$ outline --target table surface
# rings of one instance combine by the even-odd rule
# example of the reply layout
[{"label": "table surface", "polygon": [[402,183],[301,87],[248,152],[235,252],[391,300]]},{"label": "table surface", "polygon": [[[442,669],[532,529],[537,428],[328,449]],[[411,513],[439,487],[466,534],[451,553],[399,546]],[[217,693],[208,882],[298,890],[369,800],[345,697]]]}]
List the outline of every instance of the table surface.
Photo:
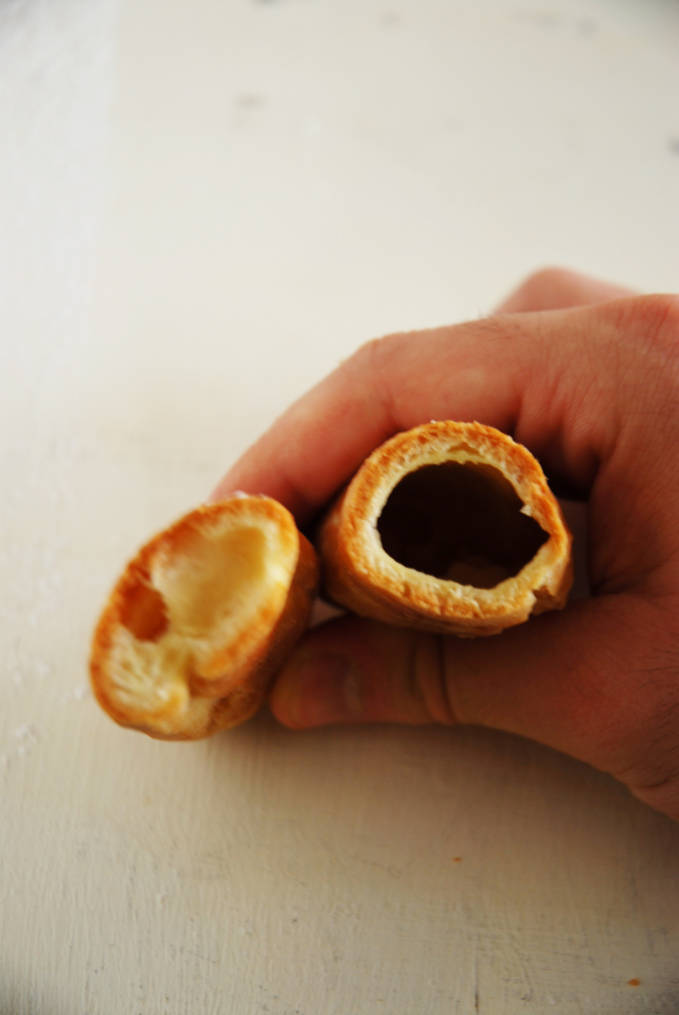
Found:
[{"label": "table surface", "polygon": [[95,706],[87,685],[86,662],[91,625],[121,564],[149,534],[202,499],[228,465],[286,404],[366,339],[389,331],[461,320],[484,313],[526,273],[544,263],[563,263],[647,290],[675,290],[679,273],[679,61],[679,7],[663,0],[555,0],[548,2],[417,0],[145,0],[14,0],[0,6],[0,288],[2,316],[0,635],[3,708],[0,714],[0,1012],[4,1015],[107,1015],[115,1013],[326,1015],[481,1013],[677,1013],[679,1009],[679,827],[638,803],[608,777],[528,741],[478,729],[347,728],[292,735],[263,715],[241,728],[196,744],[164,744],[115,727]]}]

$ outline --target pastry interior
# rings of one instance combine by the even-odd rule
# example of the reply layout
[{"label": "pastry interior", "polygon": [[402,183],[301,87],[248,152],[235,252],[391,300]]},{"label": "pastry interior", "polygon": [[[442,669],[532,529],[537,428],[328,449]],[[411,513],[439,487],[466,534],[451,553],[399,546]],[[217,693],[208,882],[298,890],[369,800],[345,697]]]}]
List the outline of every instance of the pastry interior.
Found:
[{"label": "pastry interior", "polygon": [[241,615],[256,601],[258,588],[266,578],[267,558],[267,541],[261,528],[233,523],[229,529],[208,534],[194,531],[184,548],[184,552],[169,564],[155,568],[155,585],[140,583],[125,604],[120,623],[140,642],[157,642],[165,635],[171,623],[175,633],[198,643],[204,640],[212,640],[218,628],[226,634],[229,627],[237,628],[243,619]]},{"label": "pastry interior", "polygon": [[434,465],[425,465],[409,473],[395,485],[382,510],[377,526],[383,549],[392,558],[402,565],[435,577],[481,588],[492,588],[500,582],[517,574],[534,556],[549,537],[536,521],[525,513],[524,505],[511,484],[498,469],[481,463],[452,461]]},{"label": "pastry interior", "polygon": [[151,557],[146,568],[136,570],[129,578],[109,649],[110,692],[118,708],[155,717],[160,731],[188,708],[196,717],[214,707],[208,687],[212,679],[219,681],[219,695],[225,694],[224,672],[237,672],[286,604],[289,585],[297,563],[297,548],[286,533],[281,536],[277,520],[263,515],[250,519],[234,513],[200,520],[182,531],[179,543],[168,542]]}]

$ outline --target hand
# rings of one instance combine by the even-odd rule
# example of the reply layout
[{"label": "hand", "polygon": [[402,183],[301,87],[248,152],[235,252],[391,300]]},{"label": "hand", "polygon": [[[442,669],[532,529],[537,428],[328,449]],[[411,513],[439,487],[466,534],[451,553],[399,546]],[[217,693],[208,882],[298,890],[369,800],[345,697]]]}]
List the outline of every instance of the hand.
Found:
[{"label": "hand", "polygon": [[513,435],[539,458],[552,483],[587,500],[590,598],[571,602],[563,613],[542,615],[497,637],[472,641],[434,637],[348,616],[327,623],[307,633],[278,676],[269,699],[274,716],[294,729],[336,722],[463,723],[494,727],[535,739],[611,773],[647,804],[679,818],[679,297],[639,296],[566,272],[547,270],[532,277],[487,320],[392,336],[367,344],[288,410],[220,482],[216,497],[238,488],[271,495],[289,506],[301,525],[309,521],[377,445],[394,433],[433,418],[484,421]]}]

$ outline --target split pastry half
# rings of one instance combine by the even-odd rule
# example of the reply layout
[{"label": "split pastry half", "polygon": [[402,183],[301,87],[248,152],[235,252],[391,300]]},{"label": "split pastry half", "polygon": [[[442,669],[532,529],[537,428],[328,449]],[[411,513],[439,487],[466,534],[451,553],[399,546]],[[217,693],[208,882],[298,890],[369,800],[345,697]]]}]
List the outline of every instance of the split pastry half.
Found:
[{"label": "split pastry half", "polygon": [[271,678],[306,627],[317,584],[318,564],[314,549],[298,531],[290,512],[269,497],[237,495],[219,503],[199,507],[148,542],[128,565],[113,590],[94,634],[90,664],[91,680],[97,700],[115,721],[162,739],[196,739],[247,720],[260,707]]},{"label": "split pastry half", "polygon": [[528,450],[494,428],[480,424],[445,421],[426,424],[392,438],[370,455],[324,520],[319,531],[319,548],[323,563],[325,592],[332,600],[358,614],[396,625],[464,636],[490,635],[524,621],[532,614],[564,606],[572,583],[571,537],[541,467]]}]

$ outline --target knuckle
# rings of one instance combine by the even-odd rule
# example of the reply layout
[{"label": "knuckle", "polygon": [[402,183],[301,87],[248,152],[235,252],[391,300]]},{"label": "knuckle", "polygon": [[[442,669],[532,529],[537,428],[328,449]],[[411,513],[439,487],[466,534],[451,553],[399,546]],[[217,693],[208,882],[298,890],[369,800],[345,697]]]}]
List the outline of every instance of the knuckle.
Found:
[{"label": "knuckle", "polygon": [[400,363],[403,353],[403,335],[397,333],[370,340],[359,347],[353,358],[353,366],[356,378],[368,379],[372,396],[382,413],[387,432],[392,432],[401,428],[400,419],[395,394],[399,387]]},{"label": "knuckle", "polygon": [[657,348],[676,359],[679,352],[679,295],[671,294],[659,294],[637,297],[630,301],[629,315],[632,328],[649,347]]},{"label": "knuckle", "polygon": [[357,349],[354,354],[354,359],[359,360],[372,361],[375,355],[379,354],[380,348],[385,340],[384,336],[376,338],[372,338],[362,343]]},{"label": "knuckle", "polygon": [[390,343],[391,335],[368,340],[359,346],[352,356],[349,364],[357,377],[368,378],[374,386],[379,382],[383,374],[386,357],[386,346]]},{"label": "knuckle", "polygon": [[370,339],[359,346],[354,356],[357,363],[361,368],[365,368],[375,373],[381,373],[383,368],[400,348],[402,344],[403,336],[398,332],[379,337]]},{"label": "knuckle", "polygon": [[625,410],[616,419],[616,434],[629,425],[641,425],[646,434],[650,425],[654,433],[649,448],[661,446],[668,438],[669,429],[675,431],[679,421],[676,408],[679,391],[679,295],[647,295],[634,297],[598,307],[593,312],[600,327],[593,330],[592,353],[604,357],[610,368],[608,372],[597,371],[605,390],[613,393],[615,405]]}]

